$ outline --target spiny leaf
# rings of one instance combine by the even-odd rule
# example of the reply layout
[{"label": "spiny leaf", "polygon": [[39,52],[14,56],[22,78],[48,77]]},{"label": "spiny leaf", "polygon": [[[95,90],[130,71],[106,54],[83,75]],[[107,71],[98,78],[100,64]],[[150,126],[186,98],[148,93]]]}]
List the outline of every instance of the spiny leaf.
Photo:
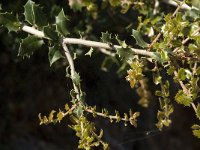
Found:
[{"label": "spiny leaf", "polygon": [[63,57],[60,51],[58,50],[62,47],[60,47],[56,45],[52,46],[54,47],[49,47],[48,57],[49,59],[50,65],[51,67],[53,63],[54,63],[61,58],[63,58]]},{"label": "spiny leaf", "polygon": [[57,114],[57,120],[60,124],[60,122],[63,118],[64,116],[62,111],[60,109],[59,112]]},{"label": "spiny leaf", "polygon": [[91,57],[92,54],[94,50],[91,46],[90,50],[84,55],[87,55]]},{"label": "spiny leaf", "polygon": [[25,57],[29,57],[33,54],[35,50],[39,49],[44,43],[42,39],[37,37],[38,36],[29,35],[31,36],[29,36],[22,40],[22,43],[21,41],[20,46],[18,56]]},{"label": "spiny leaf", "polygon": [[183,81],[186,79],[186,75],[185,70],[184,68],[180,68],[178,71],[178,77],[177,75],[178,79],[179,79]]},{"label": "spiny leaf", "polygon": [[138,32],[138,31],[133,29],[132,31],[132,35],[136,41],[136,44],[139,46],[143,48],[146,48],[148,45],[149,44],[145,42],[142,38],[140,34],[140,32]]},{"label": "spiny leaf", "polygon": [[74,84],[78,86],[79,86],[81,81],[80,76],[76,71],[74,75],[72,78]]},{"label": "spiny leaf", "polygon": [[53,26],[47,25],[49,26],[45,26],[43,29],[43,30],[45,37],[46,37],[54,41],[58,41],[59,38],[57,32],[54,31],[56,30],[55,26]]},{"label": "spiny leaf", "polygon": [[35,3],[33,1],[29,0],[28,0],[26,4],[24,6],[24,10],[25,20],[32,25],[35,23],[34,21],[33,6]]},{"label": "spiny leaf", "polygon": [[36,5],[35,2],[34,2],[30,0],[27,0],[29,1],[25,4],[24,9],[25,20],[31,24],[32,25],[37,25],[37,27],[41,28],[46,25],[47,25],[47,20],[43,12],[41,7],[38,6],[40,5]]},{"label": "spiny leaf", "polygon": [[106,33],[102,32],[101,40],[106,43],[111,42],[112,38],[111,34],[108,33],[108,31],[104,32]]},{"label": "spiny leaf", "polygon": [[118,48],[117,51],[117,53],[121,59],[125,61],[129,61],[133,56],[133,53],[130,48]]},{"label": "spiny leaf", "polygon": [[67,29],[67,25],[68,19],[64,13],[63,8],[58,15],[57,17],[56,15],[56,29],[61,35],[66,36],[69,34],[68,30]]},{"label": "spiny leaf", "polygon": [[191,102],[193,101],[192,97],[187,95],[181,90],[179,90],[175,97],[176,102],[180,104],[183,104],[185,106],[190,106]]},{"label": "spiny leaf", "polygon": [[20,27],[20,23],[17,17],[15,16],[11,13],[5,12],[7,13],[0,13],[0,25],[2,25],[8,29],[10,31],[8,32],[13,31],[17,32],[18,31]]},{"label": "spiny leaf", "polygon": [[198,102],[196,113],[197,118],[200,120],[200,104]]},{"label": "spiny leaf", "polygon": [[196,124],[195,124],[191,127],[192,129],[193,135],[197,137],[198,138],[200,138],[200,126]]}]

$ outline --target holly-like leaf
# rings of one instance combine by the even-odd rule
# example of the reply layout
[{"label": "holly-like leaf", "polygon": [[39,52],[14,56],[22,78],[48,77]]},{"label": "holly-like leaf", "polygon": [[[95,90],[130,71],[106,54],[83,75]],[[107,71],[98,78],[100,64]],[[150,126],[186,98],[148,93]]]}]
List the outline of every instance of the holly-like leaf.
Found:
[{"label": "holly-like leaf", "polygon": [[118,54],[120,58],[126,61],[130,60],[133,56],[133,53],[130,48],[118,48],[117,50],[117,54]]},{"label": "holly-like leaf", "polygon": [[196,113],[197,118],[200,120],[200,104],[198,102]]},{"label": "holly-like leaf", "polygon": [[177,75],[178,79],[180,79],[182,81],[184,81],[186,78],[186,74],[184,68],[180,68],[178,71],[178,77]]},{"label": "holly-like leaf", "polygon": [[111,34],[108,33],[108,31],[104,32],[106,33],[102,32],[101,40],[106,43],[111,42],[112,38]]},{"label": "holly-like leaf", "polygon": [[29,57],[33,54],[35,50],[39,49],[44,43],[42,39],[37,37],[38,36],[31,35],[22,40],[22,43],[21,41],[20,46],[18,56],[25,57]]},{"label": "holly-like leaf", "polygon": [[58,50],[62,47],[60,47],[56,45],[52,47],[49,47],[48,57],[49,59],[50,65],[51,67],[53,63],[54,63],[61,58],[63,58],[63,57],[60,51]]},{"label": "holly-like leaf", "polygon": [[132,35],[136,41],[136,44],[141,47],[144,48],[148,47],[148,43],[145,42],[142,38],[140,34],[140,32],[138,32],[138,31],[133,29],[132,31]]},{"label": "holly-like leaf", "polygon": [[80,76],[76,71],[74,75],[72,78],[73,83],[78,86],[79,86],[81,81]]},{"label": "holly-like leaf", "polygon": [[68,30],[67,29],[67,25],[68,19],[65,14],[63,10],[63,8],[58,15],[57,17],[56,15],[56,29],[61,35],[66,36],[69,34]]},{"label": "holly-like leaf", "polygon": [[57,114],[57,121],[60,123],[61,120],[63,119],[64,115],[62,111],[60,109],[59,112]]},{"label": "holly-like leaf", "polygon": [[54,31],[56,30],[55,26],[45,26],[43,29],[43,30],[45,37],[46,37],[54,41],[58,41],[59,38],[57,33]]},{"label": "holly-like leaf", "polygon": [[9,13],[5,12],[7,13],[0,13],[0,25],[2,25],[8,29],[10,33],[10,31],[14,31],[17,32],[20,28],[20,23],[17,17],[12,14],[13,13]]},{"label": "holly-like leaf", "polygon": [[33,10],[35,22],[36,25],[40,28],[47,25],[47,18],[44,14],[44,12],[43,12],[41,7],[38,6],[40,5],[33,5]]},{"label": "holly-like leaf", "polygon": [[26,4],[24,6],[24,12],[25,20],[32,25],[35,23],[34,21],[33,6],[34,5],[36,4],[32,1],[30,0],[28,0]]},{"label": "holly-like leaf", "polygon": [[194,136],[197,136],[195,137],[200,138],[200,126],[196,124],[195,124],[190,128],[192,128],[193,132],[192,130]]},{"label": "holly-like leaf", "polygon": [[175,97],[176,102],[180,104],[183,104],[185,106],[190,106],[191,102],[193,101],[192,97],[187,95],[181,90],[179,90]]},{"label": "holly-like leaf", "polygon": [[92,54],[94,50],[91,46],[90,50],[84,55],[87,55],[91,57]]},{"label": "holly-like leaf", "polygon": [[41,7],[38,6],[40,5],[36,5],[35,2],[34,2],[30,0],[28,0],[26,4],[24,6],[24,12],[25,20],[32,25],[36,25],[37,27],[42,28],[42,27],[47,25],[47,21],[46,17],[43,12]]}]

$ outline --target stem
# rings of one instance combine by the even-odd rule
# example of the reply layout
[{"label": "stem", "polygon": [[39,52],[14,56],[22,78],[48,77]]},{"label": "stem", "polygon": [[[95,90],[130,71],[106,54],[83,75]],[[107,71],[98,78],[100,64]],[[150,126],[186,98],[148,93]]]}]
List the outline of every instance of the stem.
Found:
[{"label": "stem", "polygon": [[[193,8],[193,9],[200,10],[198,8],[194,7],[191,8],[191,7],[186,4],[183,4],[181,7],[181,9],[190,10]],[[172,0],[164,0],[162,1],[170,5],[177,6],[178,6],[178,4]]]},{"label": "stem", "polygon": [[[62,44],[67,60],[68,60],[71,72],[71,77],[72,79],[75,78],[75,71],[74,62],[72,57],[70,53],[68,48],[64,42]],[[74,89],[76,94],[77,92],[77,97],[79,101],[80,99],[80,95],[79,97],[80,91],[79,93],[79,88],[73,81],[73,85]]]},{"label": "stem", "polygon": [[[64,38],[63,41],[63,43],[68,44],[74,44],[83,45],[88,47],[92,47],[99,48],[100,51],[105,54],[112,56],[114,56],[114,53],[109,52],[111,51],[105,51],[108,50],[115,50],[119,48],[122,48],[122,46],[116,45],[110,45],[106,43],[99,42],[87,40],[82,39],[70,38]],[[36,29],[32,27],[30,27],[25,25],[25,26],[22,27],[22,30],[26,32],[37,36],[41,38],[45,38],[45,36],[43,32]],[[147,51],[143,49],[130,48],[133,53],[137,55],[141,55],[149,57],[154,58],[156,57],[155,53]]]},{"label": "stem", "polygon": [[[64,42],[68,44],[78,44],[83,45],[89,47],[104,48],[102,49],[115,50],[121,48],[122,48],[122,46],[116,45],[112,45],[105,43],[93,41],[81,39],[71,38],[66,38],[62,40],[64,41]],[[133,53],[136,54],[150,57],[154,57],[156,55],[152,52],[149,52],[143,49],[130,48]]]}]

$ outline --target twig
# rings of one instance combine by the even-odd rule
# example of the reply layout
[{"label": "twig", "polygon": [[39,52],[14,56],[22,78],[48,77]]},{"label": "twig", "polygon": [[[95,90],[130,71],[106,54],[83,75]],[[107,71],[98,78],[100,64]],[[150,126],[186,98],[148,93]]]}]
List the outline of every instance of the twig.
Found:
[{"label": "twig", "polygon": [[[193,8],[193,9],[200,10],[198,8],[194,7],[191,8],[191,7],[186,4],[183,4],[181,7],[181,9],[190,10]],[[171,5],[176,6],[178,6],[178,4],[172,0],[163,0],[163,2],[164,2]]]},{"label": "twig", "polygon": [[[72,81],[74,77],[75,79],[75,72],[76,74],[75,69],[73,59],[70,53],[68,48],[64,42],[63,41],[62,45],[67,59],[69,63],[71,74]],[[77,99],[80,100],[80,95],[79,97],[80,91],[79,93],[79,88],[73,81],[73,85],[75,92],[76,94],[77,92]]]},{"label": "twig", "polygon": [[[105,54],[109,55],[113,55],[114,57],[113,53],[112,53],[108,51],[106,53],[106,50],[115,50],[121,48],[122,48],[122,46],[116,45],[112,45],[112,46],[106,43],[99,42],[87,40],[82,39],[70,38],[64,38],[63,41],[66,44],[74,44],[83,45],[88,47],[92,47],[99,48],[99,50]],[[26,25],[22,27],[22,30],[31,34],[33,34],[39,37],[44,38],[45,38],[45,36],[43,32],[36,29],[32,27],[26,26]],[[130,48],[133,53],[137,55],[141,55],[153,58],[157,57],[156,56],[156,54],[152,52],[149,52],[143,49]]]}]

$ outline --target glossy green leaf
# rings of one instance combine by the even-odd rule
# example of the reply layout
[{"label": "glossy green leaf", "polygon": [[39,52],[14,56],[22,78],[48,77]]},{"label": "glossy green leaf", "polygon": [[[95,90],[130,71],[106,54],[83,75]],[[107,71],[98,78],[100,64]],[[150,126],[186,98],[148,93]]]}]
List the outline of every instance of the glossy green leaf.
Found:
[{"label": "glossy green leaf", "polygon": [[40,5],[36,5],[35,2],[31,1],[32,0],[28,0],[26,4],[24,6],[24,12],[25,20],[32,25],[36,25],[37,27],[42,28],[42,27],[47,25],[47,20],[45,14],[44,16],[44,12],[43,12],[41,7],[38,6]]},{"label": "glossy green leaf", "polygon": [[9,13],[5,12],[7,13],[0,13],[0,25],[2,25],[7,28],[9,32],[12,31],[13,31],[17,32],[20,28],[20,23],[17,17],[12,14],[13,13]]},{"label": "glossy green leaf", "polygon": [[57,17],[56,15],[56,27],[57,33],[58,31],[61,35],[66,36],[69,34],[69,33],[67,29],[67,25],[68,19],[65,14],[63,10],[63,8],[58,15]]},{"label": "glossy green leaf", "polygon": [[43,30],[45,37],[46,37],[54,41],[54,42],[58,41],[59,38],[57,33],[54,31],[56,30],[55,26],[45,26],[43,29]]},{"label": "glossy green leaf", "polygon": [[186,75],[185,70],[184,68],[180,68],[178,71],[178,76],[176,77],[182,81],[184,81],[186,79]]},{"label": "glossy green leaf", "polygon": [[34,6],[35,4],[36,3],[30,0],[28,0],[26,4],[24,6],[24,12],[25,20],[32,25],[36,22],[34,20],[35,16],[34,18],[33,8],[33,4]]},{"label": "glossy green leaf", "polygon": [[121,59],[127,61],[131,59],[132,57],[133,59],[133,53],[130,48],[118,48],[117,51],[117,53]]},{"label": "glossy green leaf", "polygon": [[197,118],[200,120],[200,104],[198,102],[196,113]]},{"label": "glossy green leaf", "polygon": [[111,34],[108,33],[108,31],[106,32],[102,32],[101,40],[106,43],[111,42],[112,38]]},{"label": "glossy green leaf", "polygon": [[38,36],[31,36],[33,35],[29,36],[22,40],[22,43],[21,41],[20,46],[18,56],[25,57],[29,57],[33,54],[35,50],[39,49],[44,43],[42,39],[37,37]]},{"label": "glossy green leaf", "polygon": [[40,5],[34,5],[33,8],[34,17],[35,21],[34,19],[36,25],[40,28],[42,28],[42,27],[47,25],[47,18],[44,14],[44,12],[43,12],[41,7],[38,6]]},{"label": "glossy green leaf", "polygon": [[176,102],[180,104],[183,104],[185,106],[190,106],[192,101],[193,101],[192,97],[191,96],[187,96],[182,90],[179,90],[175,97]]},{"label": "glossy green leaf", "polygon": [[192,129],[193,135],[197,137],[198,138],[200,138],[200,126],[196,124],[195,124],[191,127]]},{"label": "glossy green leaf", "polygon": [[60,47],[56,45],[52,47],[49,47],[48,58],[49,58],[50,66],[53,66],[51,65],[60,59],[60,58],[64,58],[63,57],[60,51],[61,47]]},{"label": "glossy green leaf", "polygon": [[145,42],[142,38],[140,34],[140,32],[138,32],[138,31],[133,29],[132,31],[132,35],[136,41],[136,44],[141,47],[144,48],[148,47],[148,43]]}]

